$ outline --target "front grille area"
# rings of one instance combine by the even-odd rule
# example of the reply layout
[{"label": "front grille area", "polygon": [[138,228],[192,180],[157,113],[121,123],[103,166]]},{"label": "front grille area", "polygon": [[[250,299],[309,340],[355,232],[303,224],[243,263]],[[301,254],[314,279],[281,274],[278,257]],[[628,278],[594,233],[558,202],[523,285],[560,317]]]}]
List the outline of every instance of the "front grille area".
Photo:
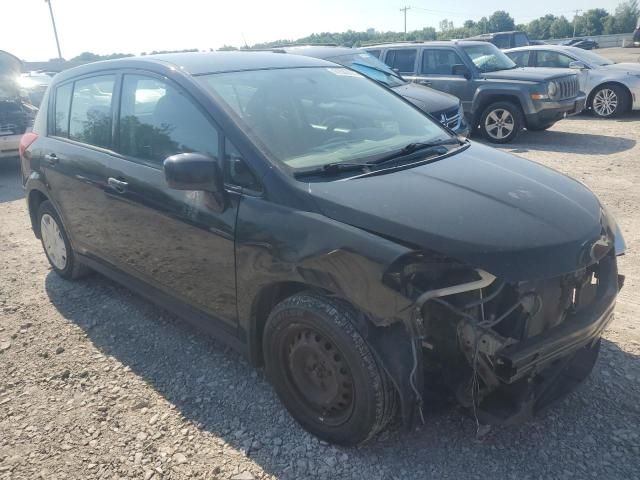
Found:
[{"label": "front grille area", "polygon": [[556,81],[558,85],[559,94],[559,99],[562,100],[574,98],[578,95],[579,89],[579,85],[577,77],[575,75],[563,78]]},{"label": "front grille area", "polygon": [[451,129],[455,129],[459,126],[460,120],[460,113],[458,107],[455,108],[432,113],[432,115],[437,121]]}]

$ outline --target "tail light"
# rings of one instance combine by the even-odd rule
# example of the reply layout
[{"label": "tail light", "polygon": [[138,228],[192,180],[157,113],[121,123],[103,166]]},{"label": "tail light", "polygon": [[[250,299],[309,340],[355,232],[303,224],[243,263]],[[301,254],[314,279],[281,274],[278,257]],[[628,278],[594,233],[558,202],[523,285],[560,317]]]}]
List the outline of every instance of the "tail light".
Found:
[{"label": "tail light", "polygon": [[28,147],[38,138],[38,134],[31,132],[26,132],[21,138],[19,145],[19,154],[22,159],[25,152]]}]

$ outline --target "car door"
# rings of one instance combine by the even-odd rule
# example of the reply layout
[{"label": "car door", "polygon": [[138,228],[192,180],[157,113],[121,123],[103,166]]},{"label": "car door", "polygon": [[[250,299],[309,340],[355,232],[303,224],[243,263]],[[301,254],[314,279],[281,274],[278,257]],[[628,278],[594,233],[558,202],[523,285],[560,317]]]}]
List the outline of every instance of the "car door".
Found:
[{"label": "car door", "polygon": [[509,58],[519,67],[536,66],[531,61],[534,57],[531,50],[517,50],[519,51],[514,51],[506,53]]},{"label": "car door", "polygon": [[431,87],[444,92],[449,93],[457,97],[462,101],[463,107],[466,112],[470,110],[475,90],[473,81],[470,77],[470,69],[468,78],[454,71],[454,66],[466,66],[464,62],[458,53],[453,49],[432,47],[434,48],[424,48],[421,55],[418,74],[420,78],[427,81]]},{"label": "car door", "polygon": [[91,76],[81,77],[56,86],[50,96],[47,136],[42,139],[40,153],[37,161],[49,187],[51,197],[61,216],[76,251],[82,254],[100,255],[104,248],[103,238],[99,233],[99,220],[105,207],[103,191],[105,184],[106,169],[112,154],[112,131],[116,74],[95,74]]},{"label": "car door", "polygon": [[100,219],[104,236],[109,246],[107,260],[121,270],[140,279],[176,299],[217,318],[230,326],[236,325],[236,305],[234,243],[236,215],[240,198],[237,191],[229,190],[223,199],[209,192],[173,190],[167,186],[163,171],[163,161],[171,155],[188,152],[199,152],[219,159],[223,158],[224,152],[221,134],[208,116],[186,92],[167,79],[149,74],[123,73],[117,134],[119,156],[112,157],[107,174],[107,207],[104,217]]}]

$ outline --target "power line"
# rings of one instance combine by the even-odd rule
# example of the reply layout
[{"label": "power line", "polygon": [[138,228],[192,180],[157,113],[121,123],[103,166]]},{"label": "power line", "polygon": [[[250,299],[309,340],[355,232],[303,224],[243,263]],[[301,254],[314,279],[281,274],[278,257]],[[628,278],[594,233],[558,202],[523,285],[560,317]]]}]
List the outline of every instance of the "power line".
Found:
[{"label": "power line", "polygon": [[404,30],[405,38],[406,40],[407,26],[407,11],[413,7],[407,6],[404,7],[399,9],[404,13]]}]

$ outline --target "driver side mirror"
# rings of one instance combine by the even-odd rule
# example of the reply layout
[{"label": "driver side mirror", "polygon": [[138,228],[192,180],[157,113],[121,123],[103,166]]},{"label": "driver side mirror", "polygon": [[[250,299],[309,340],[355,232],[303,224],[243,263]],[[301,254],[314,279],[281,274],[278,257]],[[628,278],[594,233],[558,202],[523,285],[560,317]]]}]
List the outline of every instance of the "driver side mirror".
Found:
[{"label": "driver side mirror", "polygon": [[203,191],[214,193],[222,193],[224,190],[223,176],[218,163],[217,159],[200,153],[181,153],[169,157],[163,161],[165,178],[167,183],[170,188],[178,190]]},{"label": "driver side mirror", "polygon": [[580,61],[573,61],[569,63],[569,68],[574,69],[581,70],[585,70],[589,68],[587,66],[584,62]]},{"label": "driver side mirror", "polygon": [[452,75],[457,76],[462,76],[468,80],[471,78],[471,73],[467,67],[466,65],[461,64],[457,64],[452,66]]}]

